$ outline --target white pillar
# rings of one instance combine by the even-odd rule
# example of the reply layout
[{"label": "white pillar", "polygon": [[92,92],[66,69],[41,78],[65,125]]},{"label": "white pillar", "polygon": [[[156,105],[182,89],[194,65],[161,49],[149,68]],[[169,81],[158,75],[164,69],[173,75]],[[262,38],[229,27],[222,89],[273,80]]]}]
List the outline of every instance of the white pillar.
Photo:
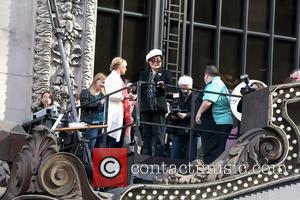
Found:
[{"label": "white pillar", "polygon": [[0,3],[0,120],[6,120],[20,122],[24,119],[24,117],[30,113],[32,73],[32,61],[33,55],[32,51],[33,37],[33,29],[34,1],[28,0],[1,0]]}]

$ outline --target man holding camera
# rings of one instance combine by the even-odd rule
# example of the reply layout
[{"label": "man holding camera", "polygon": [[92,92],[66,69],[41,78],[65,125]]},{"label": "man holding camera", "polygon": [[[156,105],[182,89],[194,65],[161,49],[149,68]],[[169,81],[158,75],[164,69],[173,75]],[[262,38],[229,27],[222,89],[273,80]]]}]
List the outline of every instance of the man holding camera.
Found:
[{"label": "man holding camera", "polygon": [[[176,101],[176,106],[172,105],[171,106],[170,112],[168,116],[168,121],[170,125],[185,127],[190,127],[191,114],[192,100],[192,93],[191,89],[193,88],[193,79],[189,76],[184,76],[180,77],[178,81],[178,85],[180,89],[179,93],[179,97]],[[171,158],[174,159],[188,160],[189,146],[189,140],[190,130],[186,129],[176,128],[170,128],[168,133],[173,134],[171,152]],[[197,155],[197,138],[196,134],[192,136],[191,150],[191,154],[190,161],[195,160]]]},{"label": "man holding camera", "polygon": [[[146,61],[149,65],[146,69],[141,72],[139,77],[139,81],[148,82],[142,84],[141,89],[141,101],[140,99],[141,118],[142,122],[147,122],[159,124],[165,124],[165,115],[167,112],[167,108],[165,92],[165,84],[171,84],[171,74],[169,70],[161,69],[162,55],[162,51],[158,49],[152,49],[146,56]],[[142,124],[142,133],[143,143],[142,154],[148,155],[152,155],[152,148],[153,146],[155,156],[164,156],[164,127],[157,125],[150,125]]]},{"label": "man holding camera", "polygon": [[204,92],[203,101],[196,115],[195,120],[198,125],[199,123],[202,130],[201,132],[202,148],[204,156],[204,163],[209,164],[218,158],[222,154],[225,149],[226,141],[231,131],[233,123],[230,107],[229,98],[226,94],[228,94],[228,90],[223,82],[220,77],[218,69],[214,65],[210,65],[206,67],[204,77],[204,81],[206,85]]}]

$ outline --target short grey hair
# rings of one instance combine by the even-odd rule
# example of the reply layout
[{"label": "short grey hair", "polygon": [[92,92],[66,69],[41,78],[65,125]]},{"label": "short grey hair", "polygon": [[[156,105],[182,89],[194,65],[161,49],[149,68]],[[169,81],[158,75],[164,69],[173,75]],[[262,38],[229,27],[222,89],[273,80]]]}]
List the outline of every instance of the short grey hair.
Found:
[{"label": "short grey hair", "polygon": [[218,68],[214,65],[207,65],[205,71],[205,73],[211,76],[216,77],[214,76],[219,76],[220,74]]},{"label": "short grey hair", "polygon": [[178,81],[178,85],[184,85],[182,84],[188,85],[192,87],[193,85],[193,81],[192,77],[185,75],[184,75],[180,77]]}]

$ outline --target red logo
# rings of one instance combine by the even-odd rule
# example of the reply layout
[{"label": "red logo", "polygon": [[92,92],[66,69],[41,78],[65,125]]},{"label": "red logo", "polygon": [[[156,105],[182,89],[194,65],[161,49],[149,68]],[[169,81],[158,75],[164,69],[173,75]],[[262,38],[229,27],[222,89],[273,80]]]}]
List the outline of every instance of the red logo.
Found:
[{"label": "red logo", "polygon": [[93,148],[93,183],[95,187],[126,187],[128,184],[127,158],[127,148]]}]

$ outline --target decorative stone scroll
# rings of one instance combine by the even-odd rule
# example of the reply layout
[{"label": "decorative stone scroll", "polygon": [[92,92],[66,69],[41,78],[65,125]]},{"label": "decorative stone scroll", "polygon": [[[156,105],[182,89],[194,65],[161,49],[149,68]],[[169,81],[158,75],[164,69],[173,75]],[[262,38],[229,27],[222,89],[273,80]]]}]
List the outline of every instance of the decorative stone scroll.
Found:
[{"label": "decorative stone scroll", "polygon": [[41,163],[51,155],[58,152],[58,149],[55,136],[54,135],[50,135],[48,130],[45,126],[41,126],[36,127],[33,131],[33,135],[27,136],[28,145],[23,146],[20,152],[16,156],[13,163],[11,171],[11,175],[10,180],[4,199],[12,199],[18,195],[31,192],[32,193],[36,192],[41,194],[42,190],[37,179],[38,170]]},{"label": "decorative stone scroll", "polygon": [[50,134],[48,129],[44,125],[39,125],[33,131],[33,135],[29,135],[27,138],[28,144],[23,146],[21,152],[18,153],[13,163],[10,180],[8,185],[7,190],[2,199],[6,200],[17,199],[64,199],[68,200],[75,199],[81,200],[86,199],[94,200],[99,199],[108,199],[108,197],[95,193],[90,186],[83,166],[79,159],[71,154],[58,152],[58,148],[56,138],[54,135]]},{"label": "decorative stone scroll", "polygon": [[[63,34],[63,43],[67,61],[70,67],[69,71],[74,93],[80,93],[81,89],[89,86],[92,80],[93,72],[96,27],[97,5],[97,0],[56,0],[57,5],[60,18],[62,34]],[[36,106],[39,103],[41,94],[46,90],[50,90],[54,92],[55,101],[60,105],[62,110],[67,109],[69,102],[68,93],[64,77],[64,72],[56,38],[54,37],[50,21],[47,4],[47,0],[37,0],[35,36],[34,55],[32,98],[32,107]]]},{"label": "decorative stone scroll", "polygon": [[9,181],[10,175],[10,171],[8,163],[5,161],[0,160],[0,187],[7,187]]},{"label": "decorative stone scroll", "polygon": [[[247,119],[254,122],[249,124],[253,127],[241,136],[235,145],[225,152],[214,162],[208,166],[203,165],[201,161],[194,161],[192,168],[194,173],[186,175],[170,171],[167,175],[157,178],[158,184],[137,185],[133,185],[126,189],[120,197],[120,199],[219,199],[230,198],[251,192],[298,179],[300,176],[300,150],[299,145],[300,141],[299,120],[300,96],[300,83],[289,84],[274,86],[249,94],[244,100],[247,105],[247,98],[249,105],[254,105],[249,102],[258,101],[265,109],[253,111]],[[266,120],[264,124],[257,119],[264,121],[264,115]],[[256,124],[261,124],[261,126],[255,128]],[[249,108],[254,110],[253,106]]]},{"label": "decorative stone scroll", "polygon": [[237,175],[251,171],[255,172],[259,172],[259,167],[265,165],[271,165],[278,162],[282,156],[284,152],[282,144],[283,144],[282,139],[278,137],[275,133],[269,130],[261,129],[256,129],[250,131],[242,136],[237,142],[234,146],[232,146],[228,152],[224,153],[214,162],[209,165],[205,165],[201,160],[194,160],[193,165],[192,174],[188,175],[183,175],[176,173],[171,173],[165,177],[159,177],[157,180],[158,183],[173,184],[182,184],[201,183],[206,182],[213,181],[227,177]]}]

